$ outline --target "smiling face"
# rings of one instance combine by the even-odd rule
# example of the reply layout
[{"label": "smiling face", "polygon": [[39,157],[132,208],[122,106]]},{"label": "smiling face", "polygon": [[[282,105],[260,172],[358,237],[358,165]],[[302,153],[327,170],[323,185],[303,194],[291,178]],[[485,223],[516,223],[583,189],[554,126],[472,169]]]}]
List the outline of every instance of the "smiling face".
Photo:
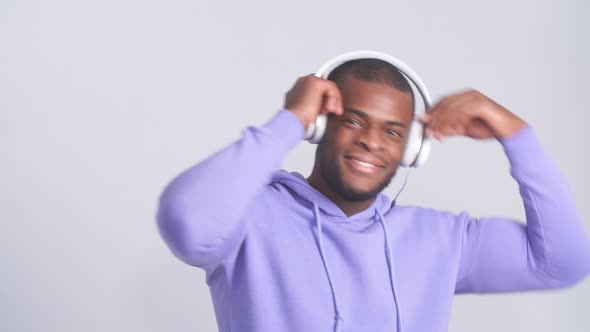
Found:
[{"label": "smiling face", "polygon": [[401,91],[383,83],[362,81],[348,76],[337,82],[343,98],[344,115],[340,116],[330,116],[323,141],[318,145],[313,173],[310,179],[314,180],[316,188],[333,200],[364,201],[372,199],[390,183],[402,159],[410,126],[413,118],[413,101],[411,93]]}]

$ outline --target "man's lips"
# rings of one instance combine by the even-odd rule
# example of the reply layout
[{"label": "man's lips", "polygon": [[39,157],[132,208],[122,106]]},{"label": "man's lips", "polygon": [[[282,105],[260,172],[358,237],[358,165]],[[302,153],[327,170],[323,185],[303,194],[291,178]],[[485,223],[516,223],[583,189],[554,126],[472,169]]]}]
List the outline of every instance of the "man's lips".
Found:
[{"label": "man's lips", "polygon": [[363,173],[371,174],[379,171],[383,169],[385,165],[378,160],[374,158],[360,155],[349,155],[345,157],[346,162],[354,169]]}]

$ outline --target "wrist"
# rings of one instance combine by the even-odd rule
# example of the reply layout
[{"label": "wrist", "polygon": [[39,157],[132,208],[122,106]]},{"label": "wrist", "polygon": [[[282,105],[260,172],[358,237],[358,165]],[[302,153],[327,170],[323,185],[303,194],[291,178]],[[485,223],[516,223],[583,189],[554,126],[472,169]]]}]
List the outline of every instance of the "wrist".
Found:
[{"label": "wrist", "polygon": [[268,121],[265,126],[271,128],[271,131],[278,134],[278,136],[285,137],[290,137],[286,140],[292,142],[297,142],[305,138],[305,134],[306,130],[302,125],[300,121],[294,113],[284,108],[279,110],[275,117]]},{"label": "wrist", "polygon": [[305,132],[307,130],[309,125],[311,122],[305,115],[300,112],[295,111],[288,109],[284,109],[294,115],[299,121],[303,127]]},{"label": "wrist", "polygon": [[501,140],[513,135],[528,125],[526,122],[502,106],[496,104],[493,108],[482,113],[480,118],[484,121],[492,132],[497,140]]}]

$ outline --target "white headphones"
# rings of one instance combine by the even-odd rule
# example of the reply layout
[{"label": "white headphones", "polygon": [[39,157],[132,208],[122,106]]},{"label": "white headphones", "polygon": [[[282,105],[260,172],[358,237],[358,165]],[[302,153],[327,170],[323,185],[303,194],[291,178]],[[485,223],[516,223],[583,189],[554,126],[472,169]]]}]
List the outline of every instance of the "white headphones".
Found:
[{"label": "white headphones", "polygon": [[[398,69],[403,75],[411,81],[419,92],[426,110],[431,106],[431,100],[429,94],[423,82],[411,68],[401,61],[389,55],[383,53],[372,51],[354,51],[337,56],[329,61],[320,68],[315,74],[315,76],[326,79],[335,68],[346,62],[353,60],[372,58],[388,62]],[[408,139],[403,158],[400,165],[404,167],[419,167],[426,161],[430,152],[431,142],[424,134],[424,125],[418,121],[416,113],[409,131]],[[324,134],[327,124],[327,115],[320,114],[314,123],[309,124],[306,134],[306,139],[311,143],[319,143]]]}]

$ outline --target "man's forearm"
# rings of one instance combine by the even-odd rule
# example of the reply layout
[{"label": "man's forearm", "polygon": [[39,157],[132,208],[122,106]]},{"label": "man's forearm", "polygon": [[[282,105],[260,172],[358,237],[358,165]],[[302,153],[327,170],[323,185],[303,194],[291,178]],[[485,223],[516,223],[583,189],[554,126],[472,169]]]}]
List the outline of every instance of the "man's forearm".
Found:
[{"label": "man's forearm", "polygon": [[245,235],[245,227],[242,223],[243,215],[252,199],[268,182],[273,171],[279,168],[286,154],[303,137],[303,128],[299,121],[290,113],[283,110],[263,127],[251,127],[245,130],[242,138],[209,158],[185,171],[175,178],[165,189],[160,199],[158,214],[158,223],[162,236],[175,254],[184,261],[192,265],[201,266],[213,264],[221,261],[230,250],[238,245]]},{"label": "man's forearm", "polygon": [[557,287],[561,284],[565,285],[578,280],[590,272],[590,241],[584,229],[583,223],[578,213],[565,178],[558,169],[556,164],[544,150],[536,138],[532,129],[528,127],[502,141],[503,146],[511,164],[511,174],[518,183],[526,214],[527,230],[530,244],[545,273],[554,280]]}]

